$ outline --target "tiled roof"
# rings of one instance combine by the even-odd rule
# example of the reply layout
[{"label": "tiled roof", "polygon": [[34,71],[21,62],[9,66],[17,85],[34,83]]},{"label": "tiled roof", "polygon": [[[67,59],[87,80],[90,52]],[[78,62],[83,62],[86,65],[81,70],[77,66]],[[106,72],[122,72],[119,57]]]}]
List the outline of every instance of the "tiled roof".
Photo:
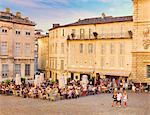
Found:
[{"label": "tiled roof", "polygon": [[118,17],[114,17],[111,16],[102,18],[101,17],[97,18],[89,18],[81,20],[80,20],[77,22],[70,24],[68,25],[73,26],[80,25],[95,24],[100,24],[107,23],[122,22],[129,21],[133,21],[133,17],[131,16]]},{"label": "tiled roof", "polygon": [[[116,17],[109,16],[102,18],[103,17],[91,18],[87,18],[82,20],[78,20],[77,22],[65,25],[56,27],[56,28],[60,27],[74,26],[83,25],[98,24],[112,23],[116,22],[120,22],[133,21],[133,16],[128,16]],[[51,30],[52,29],[56,29],[54,28],[49,29]]]},{"label": "tiled roof", "polygon": [[10,22],[15,23],[27,25],[35,26],[36,24],[28,19],[28,18],[17,17],[17,16],[11,13],[3,12],[0,11],[0,21]]}]

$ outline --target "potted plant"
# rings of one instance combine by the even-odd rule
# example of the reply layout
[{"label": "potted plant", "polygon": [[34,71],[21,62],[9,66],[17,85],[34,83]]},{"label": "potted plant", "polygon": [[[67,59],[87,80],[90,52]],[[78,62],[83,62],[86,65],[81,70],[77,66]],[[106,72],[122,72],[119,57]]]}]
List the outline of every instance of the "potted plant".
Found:
[{"label": "potted plant", "polygon": [[57,83],[56,82],[53,78],[51,82],[53,83],[51,84],[53,84]]},{"label": "potted plant", "polygon": [[98,33],[97,32],[93,32],[94,37],[97,39],[98,35]]},{"label": "potted plant", "polygon": [[8,85],[9,83],[10,85],[11,80],[9,79],[7,79],[3,81]]},{"label": "potted plant", "polygon": [[73,34],[72,32],[71,37],[74,38],[75,36],[74,32]]}]

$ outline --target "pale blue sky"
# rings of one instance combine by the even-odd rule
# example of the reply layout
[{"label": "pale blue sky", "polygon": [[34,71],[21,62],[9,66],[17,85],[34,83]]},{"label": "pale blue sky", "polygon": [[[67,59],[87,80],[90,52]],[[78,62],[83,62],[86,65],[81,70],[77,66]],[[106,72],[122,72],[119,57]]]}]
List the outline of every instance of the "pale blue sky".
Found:
[{"label": "pale blue sky", "polygon": [[92,17],[97,17],[101,16],[102,11],[103,12],[107,15],[117,16],[121,16],[132,15],[133,13],[133,7],[132,0],[0,0],[0,10],[3,11],[7,7],[11,8],[11,10],[14,14],[17,11],[23,12],[21,13],[23,14],[21,15],[31,17],[29,18],[37,23],[36,29],[37,28],[42,29],[45,31],[47,31],[50,27],[51,29],[52,24],[55,23],[65,24],[77,21],[79,18],[82,19]]}]

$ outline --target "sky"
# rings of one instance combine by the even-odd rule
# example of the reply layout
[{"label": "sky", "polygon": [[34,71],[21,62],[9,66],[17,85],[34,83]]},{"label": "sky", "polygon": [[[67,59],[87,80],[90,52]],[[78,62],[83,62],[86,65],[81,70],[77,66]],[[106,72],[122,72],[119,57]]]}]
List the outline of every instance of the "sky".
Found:
[{"label": "sky", "polygon": [[9,7],[13,13],[17,12],[18,11],[22,13],[22,16],[26,17],[30,17],[28,18],[33,21],[37,24],[36,28],[39,29],[43,29],[45,32],[52,27],[52,24],[57,23],[61,24],[62,25],[67,24],[78,21],[80,19],[96,17],[100,17],[103,12],[107,15],[105,16],[122,16],[133,15],[133,5],[132,0],[0,0],[0,11],[4,11],[6,7]]}]

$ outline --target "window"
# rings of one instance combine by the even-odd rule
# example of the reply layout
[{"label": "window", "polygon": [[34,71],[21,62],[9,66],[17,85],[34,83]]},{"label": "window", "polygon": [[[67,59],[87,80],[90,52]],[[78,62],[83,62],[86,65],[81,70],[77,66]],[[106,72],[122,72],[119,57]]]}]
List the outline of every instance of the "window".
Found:
[{"label": "window", "polygon": [[101,68],[103,69],[105,65],[105,57],[103,55],[101,58]]},{"label": "window", "polygon": [[124,54],[125,52],[125,47],[123,43],[120,43],[120,54]]},{"label": "window", "polygon": [[61,60],[61,70],[64,70],[64,60]]},{"label": "window", "polygon": [[16,43],[15,51],[15,55],[18,56],[19,56],[20,52],[20,43]]},{"label": "window", "polygon": [[25,56],[30,56],[30,45],[31,44],[27,43],[25,45]]},{"label": "window", "polygon": [[29,76],[30,74],[30,64],[25,64],[25,76]]},{"label": "window", "polygon": [[111,37],[114,37],[114,34],[113,27],[111,27],[111,31],[110,34],[111,32]]},{"label": "window", "polygon": [[120,37],[123,37],[123,25],[121,25],[121,30]]},{"label": "window", "polygon": [[18,74],[22,75],[21,74],[21,65],[19,64],[15,64],[15,70],[14,71],[15,75]]},{"label": "window", "polygon": [[88,48],[88,53],[93,53],[93,44],[91,43],[89,43]]},{"label": "window", "polygon": [[54,69],[54,59],[52,59],[52,69]]},{"label": "window", "polygon": [[76,30],[74,29],[72,29],[72,33],[75,34],[76,32]]},{"label": "window", "polygon": [[2,29],[2,33],[7,33],[7,29]]},{"label": "window", "polygon": [[20,35],[20,31],[16,30],[16,35]]},{"label": "window", "polygon": [[109,61],[110,64],[110,67],[114,67],[114,58],[115,60],[114,56],[110,57],[109,59],[110,63]]},{"label": "window", "polygon": [[57,69],[57,58],[55,61],[55,69]]},{"label": "window", "polygon": [[150,65],[147,65],[147,77],[150,78]]},{"label": "window", "polygon": [[74,29],[72,29],[71,37],[74,38],[75,38],[76,34],[76,30]]},{"label": "window", "polygon": [[80,29],[80,39],[84,39],[84,29]]},{"label": "window", "polygon": [[101,37],[104,37],[104,28],[102,26],[101,31]]},{"label": "window", "polygon": [[30,32],[26,32],[26,35],[29,36],[30,34]]},{"label": "window", "polygon": [[58,30],[56,30],[56,39],[58,36]]},{"label": "window", "polygon": [[120,56],[119,59],[119,67],[124,67],[124,63],[125,59],[124,61],[124,56]]},{"label": "window", "polygon": [[105,45],[103,43],[101,46],[101,54],[104,55],[105,53]]},{"label": "window", "polygon": [[1,45],[1,55],[7,55],[8,51],[7,44],[7,42],[2,42]]},{"label": "window", "polygon": [[2,64],[2,78],[7,78],[8,76],[9,71],[8,66],[8,64]]},{"label": "window", "polygon": [[55,48],[55,44],[53,42],[52,47],[52,52],[55,53],[55,50],[54,52]]},{"label": "window", "polygon": [[65,36],[65,32],[63,28],[62,32],[62,36]]},{"label": "window", "polygon": [[63,55],[64,51],[64,43],[61,43],[61,52]]},{"label": "window", "polygon": [[80,44],[80,53],[83,53],[83,44]]},{"label": "window", "polygon": [[76,79],[78,79],[78,76],[75,76]]},{"label": "window", "polygon": [[91,37],[92,33],[92,29],[89,29],[89,40]]},{"label": "window", "polygon": [[115,51],[114,45],[115,44],[111,43],[110,48],[110,54],[114,54],[114,49]]},{"label": "window", "polygon": [[55,43],[55,52],[57,55],[57,43]]}]

